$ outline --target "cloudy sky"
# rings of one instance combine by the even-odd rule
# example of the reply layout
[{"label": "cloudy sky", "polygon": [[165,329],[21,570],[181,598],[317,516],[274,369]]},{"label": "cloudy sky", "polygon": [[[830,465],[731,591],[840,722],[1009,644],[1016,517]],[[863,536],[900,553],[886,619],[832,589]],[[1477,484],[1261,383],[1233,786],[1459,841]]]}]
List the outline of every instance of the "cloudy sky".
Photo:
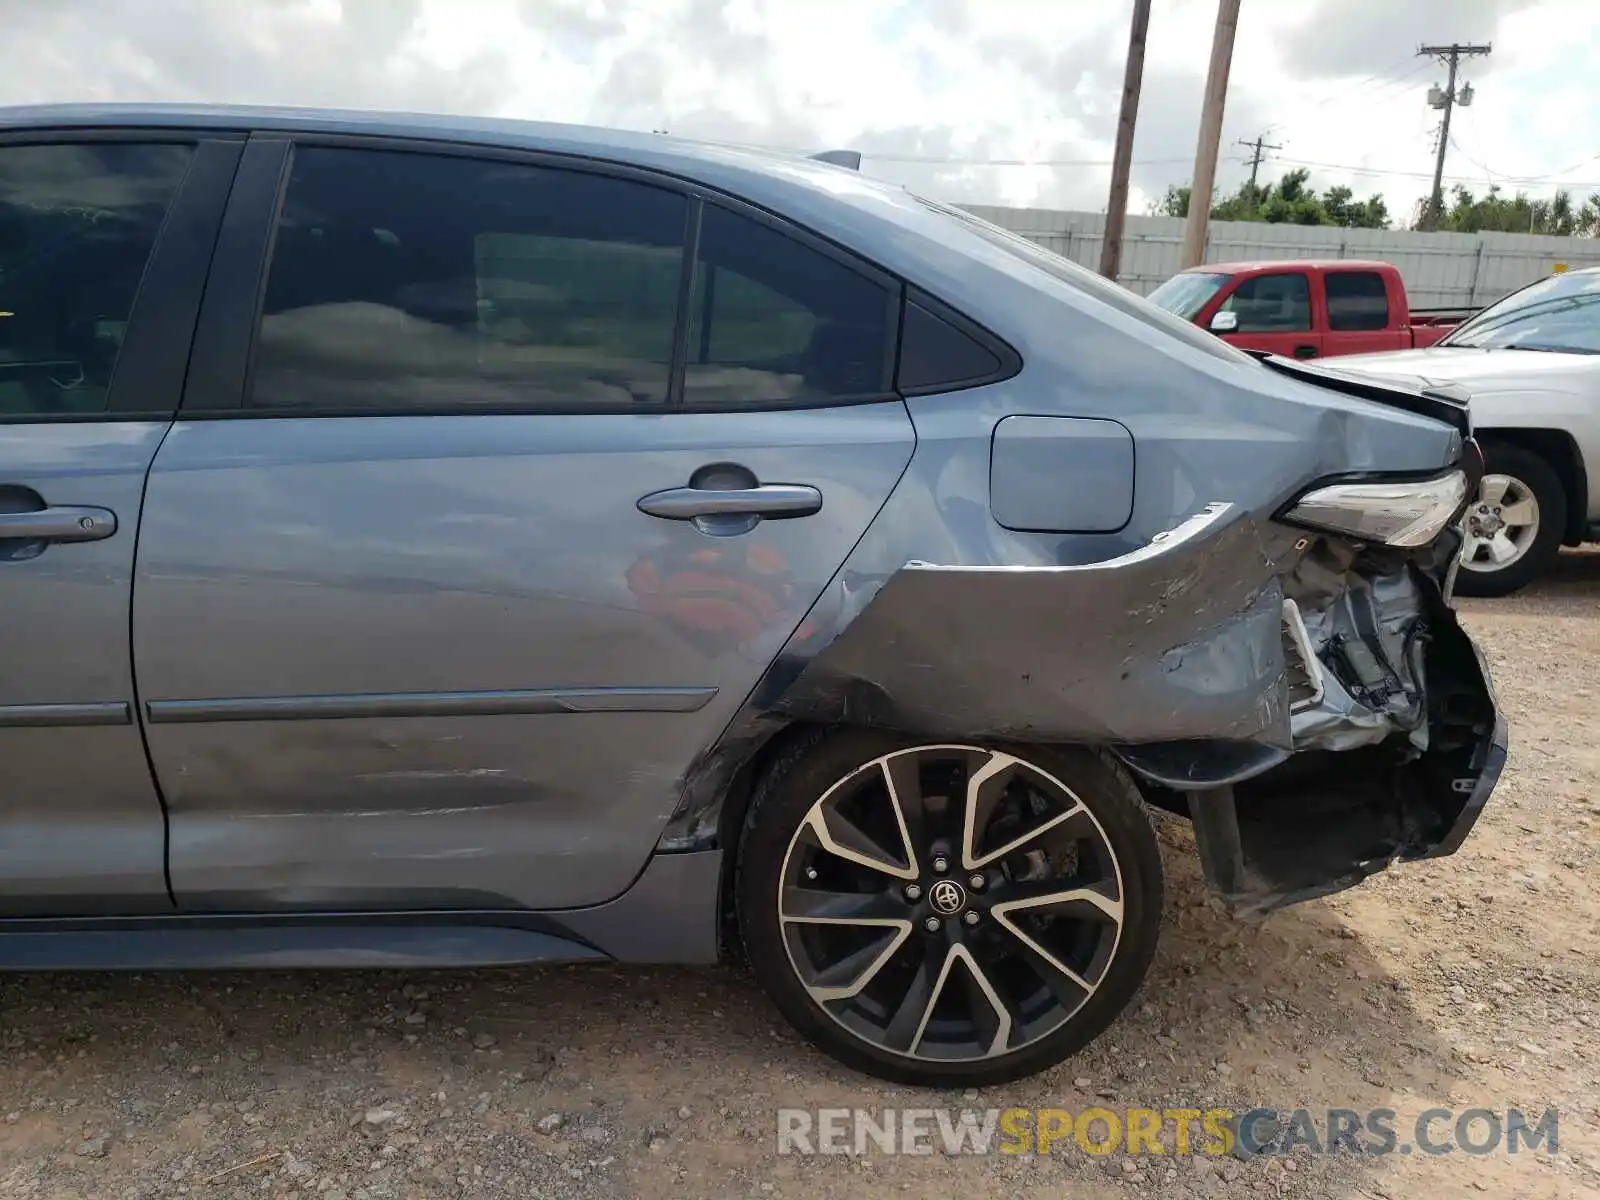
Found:
[{"label": "cloudy sky", "polygon": [[[594,123],[791,148],[853,147],[867,152],[867,171],[951,201],[1103,209],[1131,0],[340,0],[1,0],[0,103],[154,99],[447,111]],[[1234,188],[1246,172],[1236,140],[1260,135],[1279,145],[1266,173],[1311,164],[1314,182],[1385,194],[1394,213],[1408,213],[1427,187],[1436,117],[1424,97],[1444,69],[1415,55],[1419,42],[1493,41],[1493,55],[1468,64],[1476,103],[1457,112],[1446,178],[1547,194],[1561,181],[1583,194],[1600,189],[1600,95],[1591,67],[1600,60],[1600,4],[1587,0],[1244,0],[1225,121],[1221,187]],[[1135,212],[1190,173],[1216,0],[1155,0],[1135,160]]]}]

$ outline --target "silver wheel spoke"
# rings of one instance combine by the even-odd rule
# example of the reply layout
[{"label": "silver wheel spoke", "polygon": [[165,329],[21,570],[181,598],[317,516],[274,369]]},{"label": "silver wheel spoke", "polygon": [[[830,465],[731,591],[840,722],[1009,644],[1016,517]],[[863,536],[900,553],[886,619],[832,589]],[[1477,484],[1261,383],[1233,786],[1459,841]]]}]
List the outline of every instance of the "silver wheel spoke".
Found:
[{"label": "silver wheel spoke", "polygon": [[996,920],[996,926],[1018,942],[1024,960],[1030,964],[1038,977],[1062,1006],[1070,1011],[1077,1008],[1093,994],[1095,987],[1088,979],[1067,965],[1033,938],[1008,921]]},{"label": "silver wheel spoke", "polygon": [[1015,767],[1026,769],[1019,759],[997,752],[978,770],[969,777],[966,793],[963,823],[962,854],[963,868],[968,871],[980,869],[1001,859],[1076,816],[1087,815],[1087,809],[1068,792],[1071,802],[1069,806],[1001,846],[983,854],[977,852],[978,836],[985,827],[1008,781],[1002,778]]},{"label": "silver wheel spoke", "polygon": [[874,922],[886,929],[883,936],[868,943],[818,972],[805,986],[814,1000],[820,1004],[851,998],[862,993],[911,935],[913,927],[909,921]]},{"label": "silver wheel spoke", "polygon": [[1515,527],[1530,526],[1538,521],[1538,503],[1530,497],[1502,507],[1500,515],[1507,525]]},{"label": "silver wheel spoke", "polygon": [[831,854],[866,868],[900,879],[912,880],[917,877],[917,870],[914,864],[901,865],[895,861],[888,852],[858,827],[834,812],[830,812],[819,806],[808,815],[805,824],[821,846]]},{"label": "silver wheel spoke", "polygon": [[1012,1031],[1017,1023],[1014,1014],[975,957],[964,944],[952,947],[952,959],[960,958],[965,968],[964,974],[968,1004],[975,1028],[980,1033],[980,1043],[986,1046],[984,1057],[991,1057],[1008,1049]]},{"label": "silver wheel spoke", "polygon": [[[948,948],[935,978],[924,999],[921,988],[916,991],[917,999],[921,1001],[919,1017],[907,1047],[909,1052],[915,1053],[926,1033],[941,996],[958,964],[968,973],[973,990],[992,1014],[993,1020],[974,1019],[975,1028],[985,1033],[987,1041],[981,1056],[988,1057],[1003,1051],[1009,1041],[1012,1024],[1011,1014],[966,946],[954,942]],[[973,1014],[977,1018],[976,1005]]]},{"label": "silver wheel spoke", "polygon": [[913,1053],[930,1019],[948,968],[949,953],[941,955],[931,942],[925,952],[923,962],[890,1019],[884,1031],[884,1044],[890,1049],[909,1054]]},{"label": "silver wheel spoke", "polygon": [[1511,482],[1506,476],[1486,475],[1482,481],[1480,488],[1480,501],[1492,506],[1501,503]]},{"label": "silver wheel spoke", "polygon": [[[1081,999],[1093,994],[1096,986],[1079,974],[1011,921],[997,913],[993,915],[997,924],[1026,948],[1032,958],[1060,979],[1066,980],[1081,992]],[[1044,974],[1048,982],[1049,976]]]},{"label": "silver wheel spoke", "polygon": [[1507,564],[1518,556],[1518,548],[1505,530],[1501,530],[1492,536],[1486,543],[1490,559],[1497,565]]},{"label": "silver wheel spoke", "polygon": [[1019,941],[1031,954],[1034,959],[1082,991],[1085,997],[1092,994],[1099,980],[1091,981],[1073,969],[1011,919],[1013,913],[1035,909],[1061,909],[1069,907],[1087,909],[1085,916],[1114,923],[1119,937],[1123,914],[1121,899],[1108,895],[1103,885],[1047,891],[994,905],[990,913],[997,925]]},{"label": "silver wheel spoke", "polygon": [[[918,859],[915,838],[920,838],[922,823],[922,799],[920,783],[920,765],[914,755],[885,758],[881,764],[885,786],[902,842],[905,862],[915,867]],[[910,809],[908,822],[908,804]]]},{"label": "silver wheel spoke", "polygon": [[965,865],[968,870],[982,868],[1002,859],[1045,834],[1078,818],[1087,818],[1088,810],[1080,803],[1053,816],[1001,846],[982,855],[967,857]]},{"label": "silver wheel spoke", "polygon": [[1012,885],[1011,892],[1015,898],[995,904],[990,911],[999,918],[1018,911],[1043,908],[1063,908],[1069,906],[1086,906],[1089,911],[1082,915],[1091,915],[1120,924],[1123,918],[1123,906],[1109,882],[1063,888],[1060,882]]},{"label": "silver wheel spoke", "polygon": [[897,915],[905,907],[893,897],[880,892],[867,893],[839,892],[801,887],[786,887],[782,895],[780,915],[785,922],[829,924],[875,925],[890,920],[900,923],[910,923]]}]

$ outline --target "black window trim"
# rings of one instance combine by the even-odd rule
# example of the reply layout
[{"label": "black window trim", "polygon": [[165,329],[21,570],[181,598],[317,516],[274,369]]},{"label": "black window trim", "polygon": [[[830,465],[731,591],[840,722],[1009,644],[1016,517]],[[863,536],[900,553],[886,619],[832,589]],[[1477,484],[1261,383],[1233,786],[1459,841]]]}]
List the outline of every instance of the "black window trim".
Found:
[{"label": "black window trim", "polygon": [[[213,284],[220,269],[242,275],[209,288],[195,340],[195,363],[178,412],[182,419],[278,419],[401,416],[542,415],[660,415],[674,413],[728,413],[842,407],[901,400],[895,389],[905,283],[897,276],[855,252],[783,216],[712,187],[665,172],[586,155],[381,134],[251,132],[213,263]],[[281,409],[247,407],[272,250],[296,147],[413,153],[577,171],[654,186],[683,196],[687,203],[684,261],[667,403],[647,406],[632,402],[555,405],[540,403],[469,406],[385,407],[370,406]],[[684,403],[683,386],[688,320],[686,288],[692,288],[701,216],[707,203],[755,221],[823,255],[885,289],[885,342],[882,391],[855,396],[707,404]],[[237,347],[239,322],[221,310],[240,307],[247,295],[253,305],[248,348]],[[270,214],[263,226],[257,219],[266,191],[270,159],[278,164],[271,181]]]},{"label": "black window trim", "polygon": [[[193,152],[168,206],[136,287],[126,334],[109,382],[105,408],[93,412],[0,414],[0,426],[173,421],[178,410],[216,239],[246,139],[242,133],[220,130],[131,126],[127,127],[35,127],[0,129],[0,147],[119,143],[192,146]],[[167,404],[152,407],[149,398],[167,396]]]}]

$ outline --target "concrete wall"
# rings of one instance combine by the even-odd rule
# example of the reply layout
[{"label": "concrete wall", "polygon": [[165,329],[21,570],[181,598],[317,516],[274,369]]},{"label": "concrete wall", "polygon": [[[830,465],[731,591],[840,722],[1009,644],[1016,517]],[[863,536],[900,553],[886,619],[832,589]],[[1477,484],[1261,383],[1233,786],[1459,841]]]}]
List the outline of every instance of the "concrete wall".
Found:
[{"label": "concrete wall", "polygon": [[[1413,308],[1479,306],[1550,273],[1556,264],[1564,263],[1570,268],[1600,264],[1600,240],[1501,233],[1455,234],[1212,221],[1209,228],[1206,262],[1315,258],[1366,258],[1391,262],[1402,272]],[[975,214],[1025,236],[1092,269],[1098,269],[1105,218],[1103,214],[966,205]],[[1126,228],[1120,282],[1140,294],[1146,294],[1179,270],[1184,221],[1178,218],[1129,215]]]}]

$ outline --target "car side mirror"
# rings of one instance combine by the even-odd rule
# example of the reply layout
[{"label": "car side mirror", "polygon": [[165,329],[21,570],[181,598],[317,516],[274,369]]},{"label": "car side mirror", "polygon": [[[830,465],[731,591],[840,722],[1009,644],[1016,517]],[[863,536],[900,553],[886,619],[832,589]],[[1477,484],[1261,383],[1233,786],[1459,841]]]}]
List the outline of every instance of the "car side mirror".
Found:
[{"label": "car side mirror", "polygon": [[1225,333],[1238,331],[1239,319],[1236,312],[1228,310],[1216,312],[1208,325],[1211,332],[1218,333]]}]

